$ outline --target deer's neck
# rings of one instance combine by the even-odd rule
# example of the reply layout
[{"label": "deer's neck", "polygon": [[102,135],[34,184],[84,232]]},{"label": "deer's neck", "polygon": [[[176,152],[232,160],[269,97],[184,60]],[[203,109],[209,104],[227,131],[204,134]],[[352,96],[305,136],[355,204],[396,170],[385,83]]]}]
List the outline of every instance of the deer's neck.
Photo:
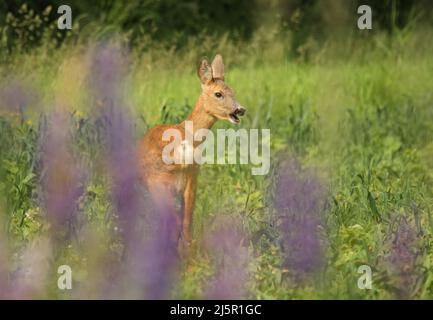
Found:
[{"label": "deer's neck", "polygon": [[206,111],[204,107],[204,97],[200,96],[192,112],[185,121],[191,121],[193,125],[193,128],[194,134],[197,130],[202,129],[210,129],[216,121],[217,119]]}]

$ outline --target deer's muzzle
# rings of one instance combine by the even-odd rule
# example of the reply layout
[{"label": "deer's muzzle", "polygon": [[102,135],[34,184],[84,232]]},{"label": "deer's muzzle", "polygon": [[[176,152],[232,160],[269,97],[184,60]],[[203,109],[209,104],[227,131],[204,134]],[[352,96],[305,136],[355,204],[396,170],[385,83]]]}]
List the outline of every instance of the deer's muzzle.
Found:
[{"label": "deer's muzzle", "polygon": [[238,107],[237,109],[236,107],[235,114],[235,115],[242,116],[246,113],[246,109],[242,107]]},{"label": "deer's muzzle", "polygon": [[236,123],[236,124],[240,122],[239,116],[243,116],[245,114],[246,110],[245,108],[241,107],[236,107],[236,108],[230,115],[229,113],[230,120],[231,122]]}]

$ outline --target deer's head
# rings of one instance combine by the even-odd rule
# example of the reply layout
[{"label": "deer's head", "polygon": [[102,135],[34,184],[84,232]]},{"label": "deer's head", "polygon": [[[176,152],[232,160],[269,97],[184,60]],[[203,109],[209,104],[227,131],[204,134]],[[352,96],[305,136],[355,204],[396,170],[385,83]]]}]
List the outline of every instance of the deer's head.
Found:
[{"label": "deer's head", "polygon": [[236,100],[233,90],[224,83],[224,66],[221,54],[217,54],[211,65],[205,57],[201,62],[198,68],[197,72],[202,84],[202,96],[204,100],[204,108],[207,113],[216,118],[229,121],[235,124],[241,122],[239,117],[244,115],[246,111]]}]

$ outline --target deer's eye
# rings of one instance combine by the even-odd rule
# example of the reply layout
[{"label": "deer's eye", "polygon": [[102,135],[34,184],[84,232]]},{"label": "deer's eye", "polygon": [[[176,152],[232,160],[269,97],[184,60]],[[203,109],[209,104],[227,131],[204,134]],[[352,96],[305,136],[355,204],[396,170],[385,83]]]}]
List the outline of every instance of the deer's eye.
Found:
[{"label": "deer's eye", "polygon": [[215,96],[218,98],[221,98],[222,97],[222,93],[220,92],[215,92]]}]

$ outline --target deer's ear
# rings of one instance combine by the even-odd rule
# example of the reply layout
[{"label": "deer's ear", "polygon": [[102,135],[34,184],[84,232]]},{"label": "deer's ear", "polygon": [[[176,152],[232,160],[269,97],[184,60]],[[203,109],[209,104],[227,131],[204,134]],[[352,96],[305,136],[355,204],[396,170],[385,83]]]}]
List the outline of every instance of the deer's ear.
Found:
[{"label": "deer's ear", "polygon": [[214,59],[212,63],[212,75],[214,79],[217,79],[224,80],[224,66],[222,56],[219,54],[217,54]]},{"label": "deer's ear", "polygon": [[207,58],[203,58],[201,61],[199,66],[197,70],[198,77],[199,77],[202,83],[202,84],[206,84],[212,81],[212,68]]}]

